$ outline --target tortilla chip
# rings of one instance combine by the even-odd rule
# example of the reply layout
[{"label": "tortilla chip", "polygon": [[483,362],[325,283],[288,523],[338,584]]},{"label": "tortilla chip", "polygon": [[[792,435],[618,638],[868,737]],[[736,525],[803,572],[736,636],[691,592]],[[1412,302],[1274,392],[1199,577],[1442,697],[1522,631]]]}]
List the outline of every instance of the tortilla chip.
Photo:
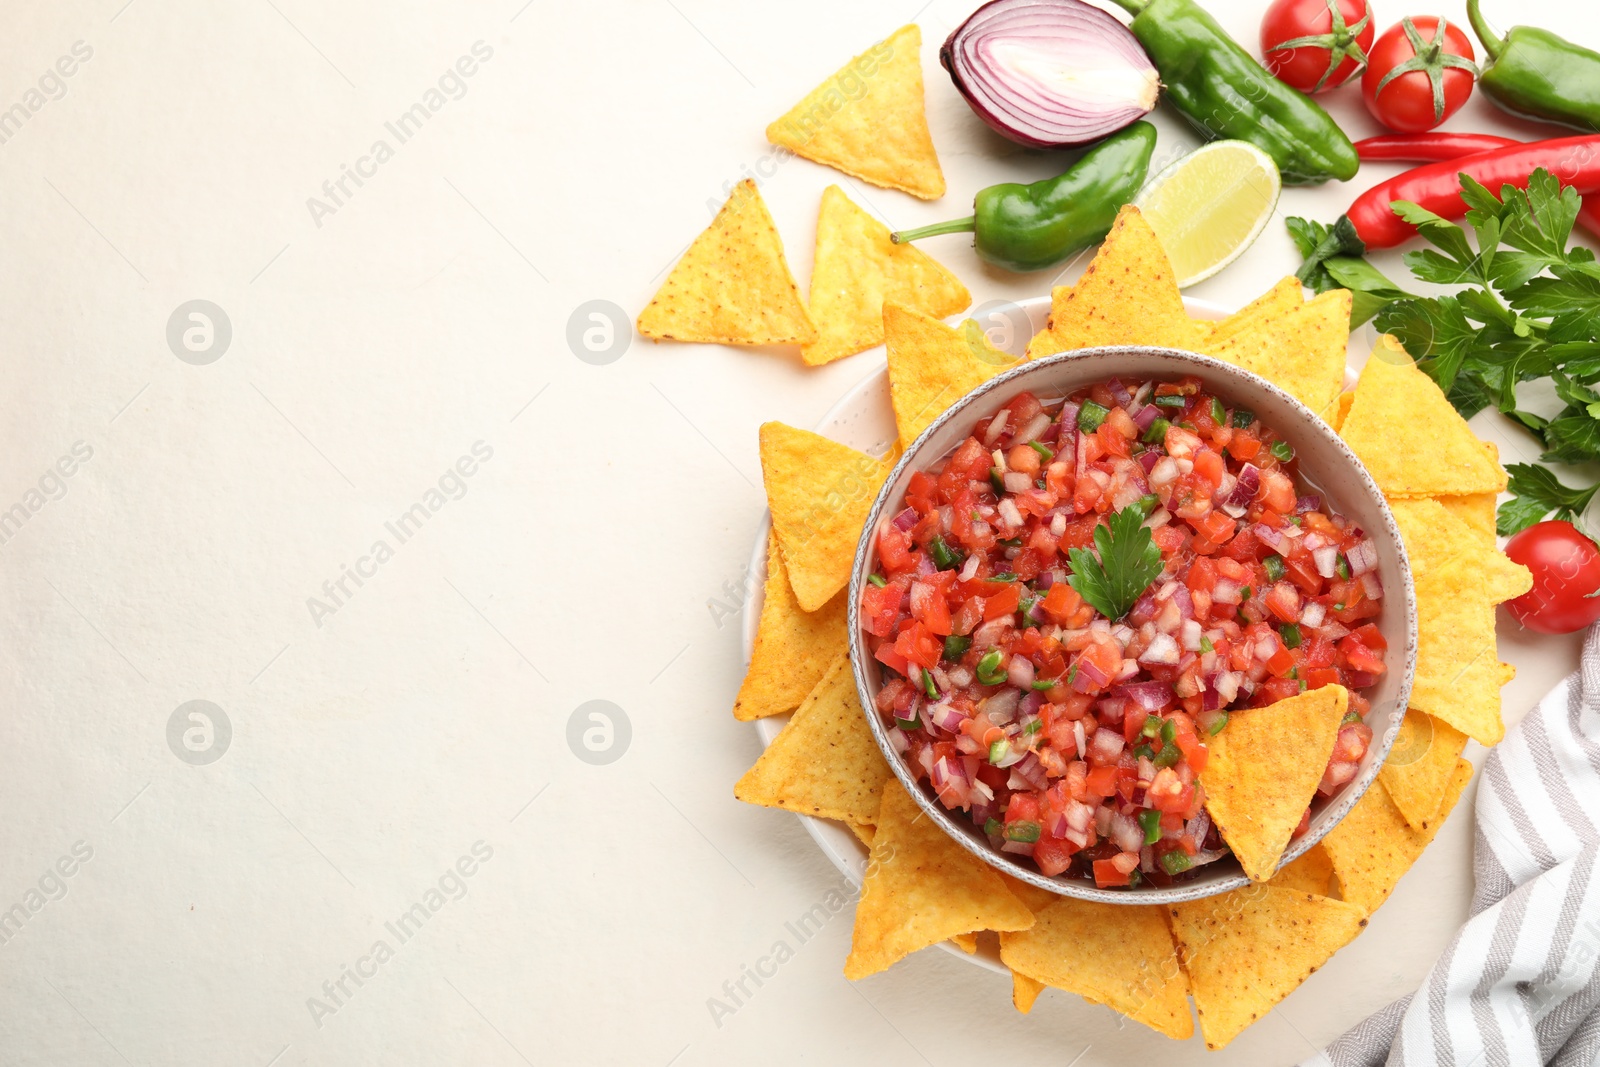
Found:
[{"label": "tortilla chip", "polygon": [[750,663],[732,711],[736,719],[745,721],[788,712],[798,707],[834,661],[848,650],[847,601],[843,594],[836,595],[819,610],[811,613],[802,611],[789,583],[775,532],[769,531],[765,593]]},{"label": "tortilla chip", "polygon": [[892,465],[816,434],[771,421],[760,428],[760,453],[768,502],[787,575],[801,609],[814,612],[826,605],[848,582],[856,545],[876,494]]},{"label": "tortilla chip", "polygon": [[1417,830],[1411,827],[1384,788],[1369,788],[1359,801],[1321,842],[1332,863],[1342,898],[1370,915],[1385,901],[1401,877],[1420,856],[1446,818],[1473,774],[1472,764],[1462,758],[1456,762],[1438,813]]},{"label": "tortilla chip", "polygon": [[891,243],[888,228],[851,202],[837,186],[829,186],[824,192],[818,224],[815,256],[809,295],[809,311],[818,331],[818,341],[801,349],[806,365],[825,364],[884,343],[884,304],[891,300],[939,318],[962,311],[972,302],[968,289],[952,274],[915,245]]},{"label": "tortilla chip", "polygon": [[768,140],[797,154],[885,188],[899,189],[923,199],[937,199],[947,189],[926,121],[920,52],[921,32],[915,24],[905,26],[849,62],[765,130]]},{"label": "tortilla chip", "polygon": [[901,444],[908,447],[939,415],[972,390],[1020,361],[992,347],[975,321],[967,320],[959,329],[951,327],[933,317],[891,301],[884,304],[882,316],[892,403]]},{"label": "tortilla chip", "polygon": [[1275,319],[1294,310],[1304,304],[1302,284],[1296,276],[1290,275],[1281,280],[1260,297],[1223,320],[1205,324],[1195,350],[1205,354],[1213,354],[1215,347],[1242,333],[1252,332],[1263,322]]},{"label": "tortilla chip", "polygon": [[1052,308],[1045,328],[1030,341],[1026,354],[1028,359],[1091,346],[1137,344],[1192,349],[1198,341],[1204,327],[1188,318],[1167,255],[1137,207],[1124,206],[1093,260],[1073,287],[1056,287],[1052,292]]},{"label": "tortilla chip", "polygon": [[1348,707],[1348,690],[1331,684],[1263,707],[1233,713],[1223,731],[1209,743],[1210,755],[1200,778],[1206,794],[1205,808],[1247,875],[1256,882],[1271,879],[1297,825],[1311,802],[1331,755],[1340,723]]},{"label": "tortilla chip", "polygon": [[1494,547],[1497,534],[1496,526],[1497,494],[1484,492],[1477,494],[1445,496],[1436,497],[1439,503],[1469,527],[1481,535],[1490,547]]},{"label": "tortilla chip", "polygon": [[1017,1011],[1025,1014],[1030,1013],[1033,1006],[1039,995],[1043,992],[1045,985],[1038,981],[1013,969],[1012,973],[1013,985],[1013,1004]]},{"label": "tortilla chip", "polygon": [[741,181],[708,228],[693,242],[636,321],[640,334],[651,339],[750,345],[813,343],[817,335],[784,256],[781,239],[753,181]]},{"label": "tortilla chip", "polygon": [[851,823],[872,823],[878,816],[877,807],[882,786],[891,773],[871,733],[858,697],[848,656],[841,656],[835,662],[755,764],[735,785],[734,796],[743,801]]},{"label": "tortilla chip", "polygon": [[949,940],[964,952],[970,955],[976,953],[978,946],[978,932],[972,932],[952,935]]},{"label": "tortilla chip", "polygon": [[1008,889],[1036,915],[1046,908],[1062,899],[1061,895],[1045,889],[1041,889],[1001,872],[1001,877]]},{"label": "tortilla chip", "polygon": [[1179,965],[1174,945],[1160,907],[1103,903],[1062,898],[1038,914],[1036,923],[1025,932],[1001,934],[1001,958],[1007,965],[1040,981],[1106,1006],[1171,1038],[1182,1040],[1192,1036],[1193,1026],[1187,998],[1189,986]]},{"label": "tortilla chip", "polygon": [[886,969],[905,955],[955,936],[982,930],[1015,931],[1033,926],[1034,915],[1007,890],[998,873],[949,837],[925,815],[892,775],[884,784],[873,851],[856,912],[851,951],[843,972],[853,981]]},{"label": "tortilla chip", "polygon": [[1411,496],[1458,495],[1501,492],[1507,484],[1506,475],[1437,386],[1414,364],[1393,336],[1383,335],[1363,368],[1355,390],[1355,399],[1340,433],[1386,495]]},{"label": "tortilla chip", "polygon": [[1327,896],[1331,894],[1333,874],[1331,861],[1319,843],[1295,860],[1281,868],[1268,884],[1281,888]]},{"label": "tortilla chip", "polygon": [[1494,605],[1531,589],[1531,572],[1511,561],[1435,499],[1396,499],[1389,503],[1407,548],[1417,600],[1419,641],[1410,705],[1438,718],[1485,745],[1496,744],[1505,733],[1500,713],[1501,668],[1497,657]]},{"label": "tortilla chip", "polygon": [[[1396,499],[1389,502],[1406,546],[1414,580],[1453,568],[1468,568],[1479,581],[1480,597],[1494,603],[1510,600],[1532,589],[1532,576],[1529,569],[1512,561],[1440,500],[1421,498],[1417,499]],[[1424,595],[1419,587],[1418,598]]]},{"label": "tortilla chip", "polygon": [[1207,1048],[1219,1050],[1283,999],[1366,926],[1365,912],[1352,904],[1319,895],[1266,885],[1253,885],[1224,894],[1170,907],[1168,912],[1180,959],[1190,983]]},{"label": "tortilla chip", "polygon": [[1353,403],[1355,396],[1353,391],[1340,392],[1330,425],[1337,433],[1341,431]]},{"label": "tortilla chip", "polygon": [[862,844],[871,849],[875,834],[875,827],[871,825],[847,821],[846,825]]},{"label": "tortilla chip", "polygon": [[1447,723],[1413,708],[1407,710],[1399,732],[1379,773],[1379,781],[1412,830],[1421,830],[1438,815],[1468,737]]},{"label": "tortilla chip", "polygon": [[1208,353],[1256,374],[1284,389],[1326,421],[1336,416],[1337,400],[1343,386],[1348,343],[1351,296],[1348,290],[1338,289],[1325,292],[1283,314],[1261,316],[1251,327],[1209,347]]}]

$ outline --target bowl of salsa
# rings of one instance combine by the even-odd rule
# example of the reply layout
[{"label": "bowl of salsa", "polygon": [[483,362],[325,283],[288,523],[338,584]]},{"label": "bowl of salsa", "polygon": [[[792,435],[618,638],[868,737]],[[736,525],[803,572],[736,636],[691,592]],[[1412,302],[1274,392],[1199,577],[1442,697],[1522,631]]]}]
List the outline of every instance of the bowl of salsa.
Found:
[{"label": "bowl of salsa", "polygon": [[1177,350],[1119,346],[1070,352],[1018,366],[963,398],[908,447],[875,501],[858,546],[850,589],[851,653],[857,685],[875,738],[895,773],[931,819],[974,854],[1014,877],[1067,896],[1144,904],[1194,899],[1249,884],[1205,808],[1204,773],[1211,739],[1226,731],[1230,715],[1331,684],[1345,687],[1350,702],[1316,791],[1282,858],[1287,865],[1321,839],[1372,784],[1404,715],[1416,645],[1415,606],[1404,548],[1386,503],[1364,468],[1328,424],[1278,386],[1218,360]]}]

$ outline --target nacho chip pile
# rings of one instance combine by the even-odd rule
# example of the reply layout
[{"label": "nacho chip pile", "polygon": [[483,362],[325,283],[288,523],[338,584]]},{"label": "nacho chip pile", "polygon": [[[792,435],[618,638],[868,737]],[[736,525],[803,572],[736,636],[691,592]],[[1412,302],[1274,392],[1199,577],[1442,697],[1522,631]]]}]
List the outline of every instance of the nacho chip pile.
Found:
[{"label": "nacho chip pile", "polygon": [[[783,243],[753,180],[740,182],[712,223],[689,247],[637,321],[639,332],[650,339],[741,345],[797,345],[805,365],[823,365],[884,343],[883,310],[886,300],[940,319],[969,306],[971,296],[961,281],[917,247],[891,243],[889,229],[851,201],[836,185],[824,190],[817,224],[809,300],[803,302],[784,254]],[[767,128],[766,137],[780,148],[878,185],[932,200],[943,195],[945,184],[925,118],[920,28],[908,24],[848,63]]]},{"label": "nacho chip pile", "polygon": [[[1265,708],[1239,711],[1212,744],[1206,769],[1207,811],[1251,880],[1250,886],[1177,906],[1090,903],[1056,895],[1003,875],[946,836],[902,788],[874,743],[847,656],[844,591],[867,510],[889,464],[797,428],[768,423],[761,431],[761,458],[774,531],[769,541],[768,579],[753,660],[734,712],[741,720],[793,712],[793,718],[736,787],[736,796],[752,803],[843,821],[871,849],[845,972],[852,979],[878,973],[912,952],[946,940],[976,952],[979,933],[998,934],[1001,958],[1013,971],[1013,1004],[1030,1011],[1045,988],[1062,989],[1114,1010],[1175,1040],[1194,1034],[1194,1019],[1208,1048],[1221,1048],[1261,1017],[1358,934],[1428,845],[1471,781],[1472,765],[1460,756],[1469,738],[1491,745],[1501,737],[1499,690],[1510,669],[1500,663],[1494,644],[1494,605],[1529,588],[1529,575],[1494,548],[1493,506],[1505,479],[1492,446],[1483,444],[1391,338],[1384,338],[1352,392],[1342,391],[1348,341],[1348,293],[1306,299],[1290,278],[1222,322],[1200,322],[1187,317],[1163,252],[1136,209],[1126,209],[1077,285],[1055,289],[1048,326],[1027,347],[1031,357],[1097,344],[1163,344],[1204,352],[1266,376],[1325,416],[1363,461],[1389,500],[1412,565],[1421,634],[1411,707],[1378,778],[1338,826],[1295,861],[1282,865],[1349,705],[1343,688],[1329,685]],[[920,279],[897,290],[882,288],[881,322],[900,446],[906,446],[962,396],[1017,362],[995,350],[974,323],[946,325],[954,291],[942,289],[937,267],[876,267],[881,276]],[[878,235],[835,196],[833,225],[872,242]],[[909,290],[949,292],[943,305],[904,296]],[[871,300],[850,310],[857,324]]]}]

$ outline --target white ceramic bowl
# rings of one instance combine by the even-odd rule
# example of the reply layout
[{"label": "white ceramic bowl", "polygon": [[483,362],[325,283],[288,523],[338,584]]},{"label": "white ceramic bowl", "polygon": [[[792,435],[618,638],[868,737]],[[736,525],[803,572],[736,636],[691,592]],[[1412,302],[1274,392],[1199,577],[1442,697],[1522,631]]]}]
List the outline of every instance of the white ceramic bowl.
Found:
[{"label": "white ceramic bowl", "polygon": [[1044,876],[1030,860],[996,850],[968,819],[954,817],[917,779],[890,742],[873,700],[881,684],[880,668],[867,652],[858,614],[862,585],[877,566],[876,535],[880,526],[901,509],[909,476],[937,464],[1010,398],[1025,389],[1048,401],[1115,376],[1129,382],[1195,376],[1227,404],[1247,408],[1288,440],[1297,452],[1301,480],[1323,494],[1330,506],[1359,525],[1376,543],[1385,603],[1377,624],[1388,643],[1387,670],[1367,696],[1373,705],[1366,720],[1375,737],[1354,778],[1337,795],[1315,805],[1309,831],[1290,844],[1282,863],[1292,862],[1329,832],[1372,784],[1398,730],[1411,688],[1417,642],[1414,590],[1403,544],[1385,500],[1361,463],[1325,422],[1282,389],[1258,376],[1212,358],[1179,350],[1134,346],[1083,349],[1025,363],[991,380],[952,406],[907,449],[878,494],[858,544],[849,589],[850,648],[856,683],[871,729],[892,770],[932,821],[977,857],[1021,881],[1067,896],[1112,903],[1165,904],[1198,899],[1249,884],[1232,856],[1210,865],[1193,878],[1166,888],[1100,889],[1085,880]]}]

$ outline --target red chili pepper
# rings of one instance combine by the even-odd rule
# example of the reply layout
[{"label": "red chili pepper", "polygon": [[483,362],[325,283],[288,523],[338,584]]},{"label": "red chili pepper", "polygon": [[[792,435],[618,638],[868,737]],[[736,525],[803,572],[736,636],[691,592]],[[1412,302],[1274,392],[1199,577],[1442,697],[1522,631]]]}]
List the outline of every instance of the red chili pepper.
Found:
[{"label": "red chili pepper", "polygon": [[[1417,134],[1396,134],[1376,136],[1355,143],[1359,157],[1365,162],[1388,161],[1426,163],[1460,159],[1467,156],[1490,152],[1522,143],[1514,139],[1490,134],[1432,132]],[[1592,234],[1600,235],[1600,197],[1585,198],[1577,222]]]},{"label": "red chili pepper", "polygon": [[1497,150],[1522,143],[1512,138],[1486,134],[1439,132],[1429,132],[1414,134],[1391,134],[1372,137],[1354,143],[1361,161],[1439,162]]},{"label": "red chili pepper", "polygon": [[1458,174],[1465,173],[1496,192],[1505,184],[1524,189],[1533,170],[1543,168],[1582,195],[1600,192],[1600,135],[1589,134],[1507,146],[1474,155],[1426,164],[1386,180],[1360,195],[1302,267],[1298,275],[1305,281],[1315,266],[1323,260],[1338,254],[1362,255],[1369,250],[1396,247],[1415,235],[1417,230],[1390,209],[1395,201],[1412,201],[1446,219],[1460,219],[1468,209],[1461,197]]}]

